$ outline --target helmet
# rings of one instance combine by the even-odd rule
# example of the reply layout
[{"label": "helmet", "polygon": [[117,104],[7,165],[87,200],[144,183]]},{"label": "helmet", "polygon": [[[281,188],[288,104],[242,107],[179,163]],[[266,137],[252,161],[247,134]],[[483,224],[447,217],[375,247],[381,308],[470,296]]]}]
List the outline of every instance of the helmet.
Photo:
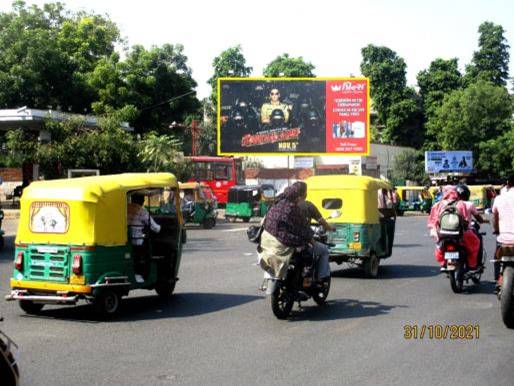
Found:
[{"label": "helmet", "polygon": [[274,109],[271,114],[270,119],[273,125],[277,126],[279,125],[283,125],[285,122],[285,118],[284,111],[281,109]]},{"label": "helmet", "polygon": [[458,184],[456,188],[457,194],[458,192],[459,199],[466,201],[468,201],[470,197],[470,191],[468,187],[464,184]]}]

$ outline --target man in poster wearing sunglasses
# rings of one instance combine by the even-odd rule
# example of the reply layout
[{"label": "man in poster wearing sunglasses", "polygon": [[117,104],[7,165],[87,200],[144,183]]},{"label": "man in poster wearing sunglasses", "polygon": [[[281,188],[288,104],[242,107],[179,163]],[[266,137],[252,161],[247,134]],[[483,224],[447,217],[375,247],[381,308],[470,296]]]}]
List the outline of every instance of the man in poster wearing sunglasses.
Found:
[{"label": "man in poster wearing sunglasses", "polygon": [[290,105],[280,102],[280,91],[276,88],[272,88],[269,95],[270,103],[264,103],[261,108],[261,123],[267,125],[271,124],[271,118],[273,110],[280,110],[283,112],[284,120],[285,124],[288,124],[289,120],[290,112],[292,108]]}]

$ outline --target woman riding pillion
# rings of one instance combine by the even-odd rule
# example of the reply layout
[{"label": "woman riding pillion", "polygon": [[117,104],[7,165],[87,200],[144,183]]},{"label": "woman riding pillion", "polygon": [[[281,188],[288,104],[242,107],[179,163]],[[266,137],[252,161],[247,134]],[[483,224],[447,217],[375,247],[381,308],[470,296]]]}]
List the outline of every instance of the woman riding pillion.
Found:
[{"label": "woman riding pillion", "polygon": [[[308,248],[312,248],[315,244],[313,237],[314,234],[306,217],[298,205],[306,196],[307,188],[306,184],[302,182],[297,182],[285,189],[284,193],[277,197],[277,201],[270,209],[266,216],[264,223],[264,230],[261,237],[260,250],[260,264],[261,268],[273,277],[279,278],[283,277],[288,266],[288,263],[295,250],[300,251]],[[328,267],[328,256],[321,255],[319,261],[318,280],[322,280],[330,275],[330,271]],[[326,258],[325,262],[321,261]]]},{"label": "woman riding pillion", "polygon": [[[454,205],[458,213],[464,219],[465,225],[465,229],[462,235],[462,242],[466,252],[469,270],[474,270],[478,269],[477,263],[477,258],[480,247],[480,240],[470,226],[473,215],[480,223],[489,222],[479,215],[472,203],[468,202],[469,196],[469,190],[467,190],[468,194],[466,196],[466,188],[462,184],[459,188],[449,185],[443,188],[443,198],[432,207],[428,222],[431,237],[439,242],[439,219],[444,210],[450,205]],[[438,243],[435,249],[435,258],[442,268],[446,262]]]}]

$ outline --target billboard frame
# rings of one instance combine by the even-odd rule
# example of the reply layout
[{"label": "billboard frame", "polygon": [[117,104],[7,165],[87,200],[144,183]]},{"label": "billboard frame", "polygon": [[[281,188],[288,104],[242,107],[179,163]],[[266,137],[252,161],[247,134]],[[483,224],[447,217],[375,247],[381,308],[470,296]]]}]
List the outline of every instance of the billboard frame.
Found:
[{"label": "billboard frame", "polygon": [[[217,80],[217,105],[216,109],[217,115],[216,120],[217,142],[217,156],[277,156],[281,155],[286,156],[370,156],[370,112],[370,78],[362,77],[276,77],[219,77]],[[350,153],[340,152],[276,152],[221,152],[221,91],[220,82],[227,81],[263,81],[267,82],[286,81],[346,81],[351,80],[366,81],[366,152],[354,152]]]}]

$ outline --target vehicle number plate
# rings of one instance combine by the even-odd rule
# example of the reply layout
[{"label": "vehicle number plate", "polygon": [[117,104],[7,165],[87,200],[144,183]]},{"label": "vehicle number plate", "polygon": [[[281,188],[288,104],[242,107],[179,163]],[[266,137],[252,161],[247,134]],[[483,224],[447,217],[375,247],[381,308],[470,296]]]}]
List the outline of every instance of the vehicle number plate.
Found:
[{"label": "vehicle number plate", "polygon": [[444,256],[446,260],[455,260],[459,258],[459,252],[445,252],[445,254]]}]

